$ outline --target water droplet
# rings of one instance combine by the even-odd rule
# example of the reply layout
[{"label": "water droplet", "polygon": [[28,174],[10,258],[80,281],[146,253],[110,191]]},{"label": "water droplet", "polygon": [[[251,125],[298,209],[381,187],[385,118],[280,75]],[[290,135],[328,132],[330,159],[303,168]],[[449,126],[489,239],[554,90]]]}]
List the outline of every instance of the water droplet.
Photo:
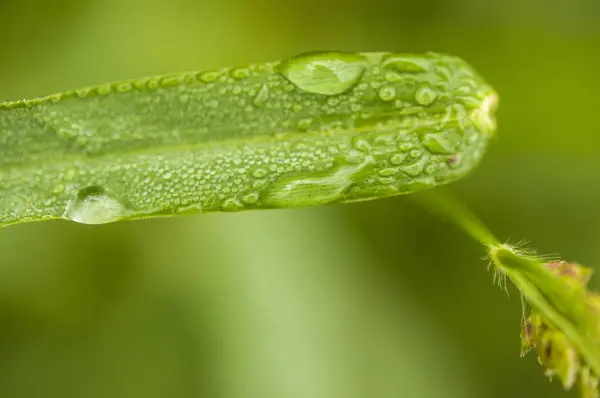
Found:
[{"label": "water droplet", "polygon": [[424,139],[423,144],[430,152],[440,154],[450,154],[455,153],[459,146],[461,142],[461,137],[458,133],[451,131],[447,132],[426,134]]},{"label": "water droplet", "polygon": [[64,217],[76,222],[84,224],[103,224],[113,222],[122,218],[125,214],[125,208],[115,195],[109,192],[105,188],[95,185],[80,189],[75,196],[68,204],[64,214]]},{"label": "water droplet", "polygon": [[428,68],[424,60],[420,60],[414,59],[409,55],[401,55],[393,54],[387,56],[383,59],[382,64],[385,68],[390,68],[395,70],[401,73],[421,73],[426,72]]},{"label": "water droplet", "polygon": [[244,205],[236,198],[230,198],[226,200],[221,204],[221,208],[225,211],[238,211],[242,209],[243,209]]},{"label": "water droplet", "polygon": [[337,95],[346,92],[354,87],[360,80],[364,72],[366,63],[364,57],[354,54],[329,52],[325,53],[310,53],[302,54],[291,59],[281,65],[280,73],[292,83],[300,89],[310,93],[326,95]]},{"label": "water droplet", "polygon": [[435,73],[442,78],[447,81],[449,81],[452,77],[452,73],[450,69],[444,66],[436,66],[434,70]]},{"label": "water droplet", "polygon": [[252,176],[256,178],[261,178],[265,177],[268,173],[268,172],[266,169],[262,168],[257,168],[252,172]]},{"label": "water droplet", "polygon": [[231,71],[231,75],[234,79],[239,80],[247,78],[250,76],[250,72],[248,69],[244,68],[241,68],[237,69],[233,69],[235,70]]},{"label": "water droplet", "polygon": [[395,99],[396,95],[396,89],[393,87],[385,86],[387,87],[382,87],[379,91],[379,96],[381,100],[386,101],[391,101]]},{"label": "water droplet", "polygon": [[263,85],[259,91],[256,95],[253,100],[254,105],[258,106],[259,107],[263,107],[267,101],[269,96],[269,90],[267,85]]},{"label": "water droplet", "polygon": [[365,139],[358,137],[353,137],[352,142],[352,147],[364,153],[371,153],[372,149],[372,147],[370,143]]},{"label": "water droplet", "polygon": [[415,144],[408,142],[404,142],[399,145],[399,149],[404,152],[410,151],[411,149],[415,148]]},{"label": "water droplet", "polygon": [[378,179],[381,184],[386,185],[392,184],[395,180],[393,177],[388,176],[386,177],[381,177]]},{"label": "water droplet", "polygon": [[70,181],[74,179],[78,172],[78,169],[73,167],[69,167],[71,168],[66,169],[64,173],[64,179],[68,181]]},{"label": "water droplet", "polygon": [[183,84],[185,81],[185,75],[172,75],[174,76],[169,76],[165,77],[160,80],[160,85],[163,87],[177,86]]},{"label": "water droplet", "polygon": [[213,82],[218,79],[218,78],[221,74],[221,72],[219,71],[206,71],[208,72],[201,73],[198,77],[199,80],[205,83],[209,83]]},{"label": "water droplet", "polygon": [[260,180],[255,180],[252,185],[253,188],[255,189],[259,189],[264,187],[268,184],[268,180],[266,179],[258,179]]},{"label": "water droplet", "polygon": [[379,175],[383,177],[387,177],[395,175],[399,173],[399,172],[397,169],[393,168],[384,168],[378,172]]},{"label": "water droplet", "polygon": [[252,193],[251,193],[242,197],[242,202],[246,203],[247,204],[252,204],[256,203],[259,199],[259,194],[255,192],[254,192]]},{"label": "water droplet", "polygon": [[133,88],[133,84],[128,82],[120,84],[119,83],[116,87],[117,92],[123,93],[126,92],[131,91]]},{"label": "water droplet", "polygon": [[312,123],[312,119],[311,118],[307,118],[299,121],[297,126],[299,130],[304,131],[308,130],[310,127]]},{"label": "water droplet", "polygon": [[415,101],[419,104],[423,106],[428,106],[432,104],[436,99],[437,97],[437,93],[432,89],[428,87],[424,86],[419,89],[415,94]]},{"label": "water droplet", "polygon": [[65,189],[65,186],[63,184],[59,184],[55,186],[53,190],[53,193],[57,195],[63,193]]},{"label": "water droplet", "polygon": [[399,165],[403,163],[406,159],[407,155],[404,153],[397,153],[399,154],[395,154],[390,157],[389,162],[393,165]]},{"label": "water droplet", "polygon": [[400,170],[406,174],[412,177],[416,177],[422,174],[423,174],[424,169],[427,162],[427,157],[425,157],[421,159],[405,166],[401,166]]},{"label": "water droplet", "polygon": [[96,89],[97,93],[100,95],[105,95],[110,93],[112,89],[111,85],[109,84],[103,84],[105,85],[98,86]]},{"label": "water droplet", "polygon": [[410,156],[413,158],[418,158],[422,156],[422,152],[420,151],[421,150],[415,149],[410,152]]}]

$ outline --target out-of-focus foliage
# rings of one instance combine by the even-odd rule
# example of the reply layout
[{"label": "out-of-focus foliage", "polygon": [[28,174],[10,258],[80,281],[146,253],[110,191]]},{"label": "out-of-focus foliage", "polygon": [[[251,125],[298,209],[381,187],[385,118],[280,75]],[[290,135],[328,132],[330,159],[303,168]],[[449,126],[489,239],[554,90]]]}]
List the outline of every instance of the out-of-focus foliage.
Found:
[{"label": "out-of-focus foliage", "polygon": [[[520,303],[513,289],[511,298],[492,285],[492,276],[485,267],[482,248],[453,227],[421,211],[406,198],[296,210],[213,215],[90,226],[53,222],[0,229],[0,397],[325,397],[566,397],[558,383],[548,383],[534,357],[519,359]],[[596,111],[600,89],[600,2],[591,0],[553,2],[510,0],[409,1],[283,2],[271,0],[166,0],[6,1],[0,2],[0,100],[35,96],[97,83],[161,73],[279,59],[307,50],[330,49],[354,51],[440,51],[459,55],[475,66],[500,93],[499,136],[478,171],[452,187],[501,239],[529,239],[541,253],[559,253],[566,259],[600,267],[600,137]]]}]

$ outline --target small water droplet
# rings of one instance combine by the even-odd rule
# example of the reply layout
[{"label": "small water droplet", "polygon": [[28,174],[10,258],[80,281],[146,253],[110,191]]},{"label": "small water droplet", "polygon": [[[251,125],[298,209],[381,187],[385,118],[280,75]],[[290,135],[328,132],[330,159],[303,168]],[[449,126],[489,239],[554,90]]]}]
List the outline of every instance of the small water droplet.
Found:
[{"label": "small water droplet", "polygon": [[357,112],[358,112],[362,109],[362,105],[354,103],[353,102],[350,106],[351,111],[356,113]]},{"label": "small water droplet", "polygon": [[221,208],[225,211],[238,211],[242,209],[244,207],[242,203],[236,198],[230,198],[226,200],[221,204]]},{"label": "small water droplet", "polygon": [[302,54],[291,59],[281,65],[280,73],[292,83],[300,89],[310,93],[326,95],[337,95],[346,92],[354,87],[360,80],[365,70],[365,58],[359,55],[342,53],[329,52],[325,53],[310,53]]},{"label": "small water droplet", "polygon": [[402,164],[406,160],[407,154],[403,153],[397,153],[399,154],[395,154],[390,157],[389,162],[393,165],[398,165]]},{"label": "small water droplet", "polygon": [[459,146],[461,142],[461,136],[455,132],[450,131],[448,132],[438,133],[434,133],[426,134],[424,139],[423,144],[430,152],[440,154],[450,154],[455,153]]},{"label": "small water droplet", "polygon": [[353,137],[352,142],[352,147],[364,153],[371,153],[372,151],[372,147],[370,143],[366,140],[362,138],[358,137]]},{"label": "small water droplet", "polygon": [[63,184],[59,184],[55,186],[53,190],[53,193],[57,195],[61,194],[65,190],[65,186]]},{"label": "small water droplet", "polygon": [[382,87],[379,91],[379,95],[380,99],[387,102],[387,101],[391,101],[395,99],[396,95],[396,90],[394,87],[386,86],[387,87]]},{"label": "small water droplet", "polygon": [[335,98],[330,98],[327,102],[329,106],[334,107],[338,106],[340,102],[339,99]]},{"label": "small water droplet", "polygon": [[254,105],[258,106],[259,107],[263,107],[267,101],[269,96],[269,90],[267,85],[263,85],[259,91],[256,95],[253,100]]},{"label": "small water droplet", "polygon": [[263,168],[257,168],[252,172],[252,176],[256,178],[261,178],[265,177],[268,173],[268,170],[267,170]]},{"label": "small water droplet", "polygon": [[311,118],[307,118],[299,121],[297,126],[299,130],[304,131],[308,130],[310,127],[312,123],[312,119]]},{"label": "small water droplet", "polygon": [[437,94],[434,90],[429,87],[424,86],[419,89],[415,94],[415,101],[420,105],[424,106],[428,106],[432,104],[436,99],[437,98]]},{"label": "small water droplet", "polygon": [[133,88],[133,84],[129,82],[124,82],[126,83],[118,84],[116,87],[117,92],[123,93],[126,92],[131,91]]},{"label": "small water droplet", "polygon": [[205,83],[209,83],[213,82],[218,79],[218,78],[221,74],[221,72],[219,71],[206,71],[208,72],[201,73],[198,77],[199,80]]},{"label": "small water droplet", "polygon": [[395,180],[393,177],[389,176],[385,177],[381,177],[378,179],[381,184],[386,185],[392,184]]},{"label": "small water droplet", "polygon": [[399,145],[399,149],[404,152],[410,151],[411,149],[415,148],[415,144],[408,142],[404,142]]},{"label": "small water droplet", "polygon": [[412,163],[404,166],[400,166],[400,170],[406,174],[412,177],[416,177],[422,174],[426,165],[428,159],[425,157]]},{"label": "small water droplet", "polygon": [[259,199],[260,196],[259,195],[257,192],[253,192],[242,197],[242,202],[246,203],[247,204],[252,204],[256,203]]},{"label": "small water droplet", "polygon": [[72,181],[78,172],[78,169],[73,167],[71,167],[64,171],[64,179],[68,181]]},{"label": "small water droplet", "polygon": [[410,55],[390,54],[383,59],[382,64],[384,68],[390,68],[398,72],[403,73],[422,73],[427,71],[428,67],[426,64],[427,61],[417,59]]},{"label": "small water droplet", "polygon": [[231,70],[231,75],[234,79],[239,80],[247,78],[250,76],[250,72],[248,69],[244,68],[239,68],[232,71]]},{"label": "small water droplet", "polygon": [[410,152],[410,156],[413,158],[418,158],[422,156],[422,152],[420,151],[421,150],[415,149]]},{"label": "small water droplet", "polygon": [[384,168],[378,172],[379,175],[383,177],[387,177],[395,175],[399,173],[399,172],[397,169],[393,168]]},{"label": "small water droplet", "polygon": [[125,213],[125,208],[115,195],[109,192],[105,188],[95,185],[80,189],[68,204],[64,214],[64,217],[76,222],[84,224],[103,224],[113,222],[122,218]]}]

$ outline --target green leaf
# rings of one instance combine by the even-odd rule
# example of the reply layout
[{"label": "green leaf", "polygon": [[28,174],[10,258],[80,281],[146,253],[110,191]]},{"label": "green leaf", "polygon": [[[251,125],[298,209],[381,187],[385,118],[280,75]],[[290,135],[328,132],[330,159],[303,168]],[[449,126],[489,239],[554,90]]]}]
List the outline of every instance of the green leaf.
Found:
[{"label": "green leaf", "polygon": [[206,212],[295,207],[373,199],[408,193],[452,182],[466,175],[478,164],[496,128],[494,114],[498,95],[468,64],[456,57],[439,54],[338,53],[324,52],[303,54],[285,61],[153,77],[97,86],[34,99],[0,103],[0,225],[63,218],[87,224],[100,224],[119,220]]}]

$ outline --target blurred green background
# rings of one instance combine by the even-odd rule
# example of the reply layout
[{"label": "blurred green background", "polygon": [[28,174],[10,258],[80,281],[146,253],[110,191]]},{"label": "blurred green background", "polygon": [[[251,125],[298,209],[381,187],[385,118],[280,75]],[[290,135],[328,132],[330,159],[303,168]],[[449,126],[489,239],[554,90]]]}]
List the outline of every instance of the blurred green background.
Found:
[{"label": "blurred green background", "polygon": [[[494,286],[480,247],[449,223],[427,214],[406,197],[372,202],[294,210],[210,215],[87,226],[58,221],[0,229],[0,397],[16,397],[138,397],[309,398],[566,397],[558,382],[548,383],[534,357],[519,358],[520,301],[513,288],[510,297]],[[600,2],[596,0],[471,0],[403,1],[399,0],[295,1],[255,0],[96,0],[0,1],[0,100],[36,96],[87,85],[156,74],[274,60],[311,50],[448,52],[465,58],[491,82],[500,93],[499,132],[479,170],[451,187],[501,239],[527,239],[542,253],[557,253],[569,260],[600,267],[600,110]]]}]

